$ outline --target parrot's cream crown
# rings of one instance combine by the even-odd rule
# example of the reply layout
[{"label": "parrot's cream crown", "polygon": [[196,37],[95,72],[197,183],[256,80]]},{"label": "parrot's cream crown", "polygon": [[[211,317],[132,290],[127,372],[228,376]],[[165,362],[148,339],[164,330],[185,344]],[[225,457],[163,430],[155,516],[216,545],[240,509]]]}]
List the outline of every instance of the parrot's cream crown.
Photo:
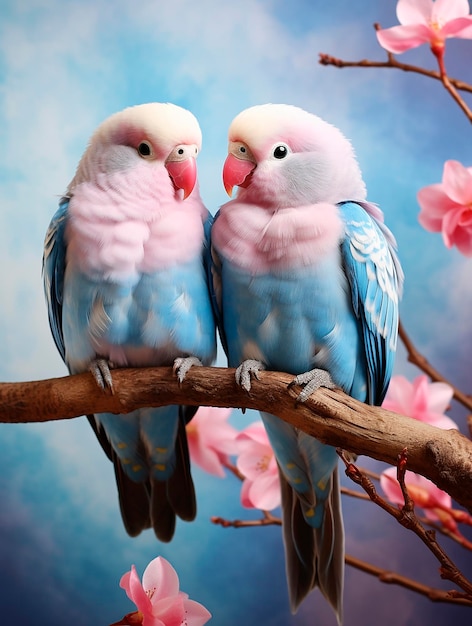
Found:
[{"label": "parrot's cream crown", "polygon": [[[366,190],[352,145],[339,129],[315,115],[293,105],[279,104],[264,104],[251,107],[243,111],[234,118],[229,128],[228,136],[230,154],[242,160],[254,163],[256,167],[251,184],[265,184],[269,178],[273,185],[277,176],[281,181],[284,177],[306,189],[304,201],[318,202],[322,201],[339,202],[347,200],[363,201],[366,196]],[[286,156],[295,157],[299,166],[295,169],[293,157],[287,160]],[[266,175],[262,173],[261,167],[266,168]],[[259,167],[260,174],[256,173]]]},{"label": "parrot's cream crown", "polygon": [[147,103],[130,107],[112,115],[99,125],[93,134],[86,150],[80,161],[74,178],[69,186],[69,193],[76,185],[95,177],[99,173],[109,174],[132,166],[141,159],[167,164],[186,160],[191,157],[195,159],[201,149],[202,135],[197,119],[190,111],[171,103]]}]

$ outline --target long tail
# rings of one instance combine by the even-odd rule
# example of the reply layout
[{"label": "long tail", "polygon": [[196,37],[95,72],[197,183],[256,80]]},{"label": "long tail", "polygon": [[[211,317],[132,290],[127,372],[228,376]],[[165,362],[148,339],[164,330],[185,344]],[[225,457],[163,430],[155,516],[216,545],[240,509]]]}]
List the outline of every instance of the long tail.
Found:
[{"label": "long tail", "polygon": [[179,421],[175,446],[175,466],[172,474],[165,482],[154,478],[151,479],[151,497],[150,510],[151,524],[157,537],[162,541],[168,542],[172,539],[175,529],[176,515],[185,521],[194,521],[196,514],[196,498],[193,480],[191,475],[189,453],[185,426],[187,422],[187,407],[179,407]]},{"label": "long tail", "polygon": [[[191,407],[178,407],[178,416],[175,426],[175,440],[172,436],[172,445],[168,446],[170,451],[167,457],[168,470],[161,480],[152,469],[152,460],[149,456],[148,446],[144,444],[138,423],[135,418],[135,434],[131,466],[137,469],[131,479],[130,475],[130,462],[126,460],[126,471],[123,462],[123,453],[119,446],[115,449],[110,440],[110,435],[104,427],[103,422],[116,425],[121,417],[101,414],[99,420],[92,415],[87,417],[105,453],[114,465],[121,514],[126,531],[131,536],[136,536],[146,529],[152,527],[158,539],[167,543],[171,540],[175,531],[176,516],[186,521],[192,521],[196,515],[196,495],[190,469],[190,462],[185,426],[197,409]],[[154,419],[160,419],[156,414]]]},{"label": "long tail", "polygon": [[334,609],[339,624],[343,623],[342,606],[344,575],[344,530],[342,517],[338,467],[331,476],[331,487],[329,495],[324,503],[323,522],[319,528],[312,528],[306,521],[300,496],[290,485],[280,470],[283,519],[283,528],[286,562],[286,570],[291,609],[294,614],[302,601],[315,587],[319,587],[322,593]]}]

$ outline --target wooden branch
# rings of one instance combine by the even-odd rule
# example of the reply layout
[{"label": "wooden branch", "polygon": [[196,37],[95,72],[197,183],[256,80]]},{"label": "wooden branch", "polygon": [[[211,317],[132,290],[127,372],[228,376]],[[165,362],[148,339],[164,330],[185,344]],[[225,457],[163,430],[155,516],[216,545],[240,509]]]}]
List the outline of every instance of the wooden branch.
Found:
[{"label": "wooden branch", "polygon": [[406,449],[398,456],[397,477],[404,499],[404,505],[400,507],[394,506],[379,495],[371,479],[352,463],[345,453],[338,449],[338,453],[346,466],[346,475],[357,484],[361,486],[373,502],[397,520],[401,525],[415,533],[440,563],[440,577],[451,581],[461,588],[462,592],[454,591],[450,593],[468,600],[472,607],[472,583],[462,573],[439,544],[436,539],[436,534],[434,530],[426,530],[421,523],[415,513],[414,503],[408,491],[405,479],[407,464],[407,454]]},{"label": "wooden branch", "polygon": [[[372,68],[395,69],[401,70],[407,72],[411,72],[441,81],[442,79],[440,72],[432,70],[428,70],[422,67],[400,62],[392,55],[388,55],[388,61],[376,61],[365,59],[357,61],[347,61],[325,53],[319,53],[319,64],[326,66],[331,66],[339,68]],[[449,78],[450,83],[457,89],[463,91],[472,92],[472,85],[463,81],[453,78]]]},{"label": "wooden branch", "polygon": [[160,368],[118,369],[113,371],[114,395],[99,389],[90,373],[48,380],[20,383],[0,383],[0,422],[9,423],[38,422],[70,418],[99,412],[126,413],[138,408],[176,404],[245,408],[267,411],[276,415],[327,444],[395,465],[399,454],[407,447],[409,469],[430,479],[472,513],[472,442],[455,430],[446,431],[378,407],[364,405],[338,390],[320,389],[303,404],[295,403],[299,388],[287,389],[294,376],[278,372],[261,372],[259,380],[254,380],[249,395],[235,383],[234,369],[194,367],[189,371],[183,384],[179,384],[170,367]]},{"label": "wooden branch", "polygon": [[377,577],[383,583],[398,585],[425,596],[432,601],[463,605],[466,606],[472,606],[472,601],[467,598],[456,595],[454,591],[446,591],[439,589],[433,588],[394,572],[383,569],[361,560],[351,555],[345,554],[345,563],[364,572]]},{"label": "wooden branch", "polygon": [[[458,90],[472,91],[472,85],[457,80],[449,77],[446,71],[444,60],[444,46],[437,46],[431,42],[430,49],[438,61],[439,72],[430,71],[420,67],[403,63],[398,61],[391,52],[387,51],[387,62],[377,62],[364,59],[357,62],[353,62],[345,61],[323,53],[319,53],[319,63],[322,65],[332,65],[339,68],[348,67],[371,67],[394,68],[409,72],[413,72],[427,76],[441,81],[444,87],[464,113],[470,122],[472,122],[472,110],[460,95]],[[377,31],[381,30],[380,24],[375,23],[373,28]]]}]

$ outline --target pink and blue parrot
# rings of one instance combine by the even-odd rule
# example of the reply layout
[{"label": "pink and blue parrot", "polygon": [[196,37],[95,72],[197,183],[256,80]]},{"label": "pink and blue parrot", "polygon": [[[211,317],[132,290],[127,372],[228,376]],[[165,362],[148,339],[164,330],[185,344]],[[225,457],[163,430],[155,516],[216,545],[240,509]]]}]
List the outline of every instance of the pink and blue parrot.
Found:
[{"label": "pink and blue parrot", "polygon": [[[381,210],[367,201],[365,187],[351,144],[336,127],[301,109],[290,105],[267,104],[246,109],[235,118],[229,127],[229,152],[223,168],[223,182],[230,196],[234,186],[240,187],[236,198],[221,206],[211,230],[214,283],[221,339],[231,367],[236,367],[237,382],[249,392],[252,378],[263,368],[295,374],[293,384],[304,386],[298,398],[302,402],[319,386],[338,387],[358,400],[371,404],[381,404],[392,373],[398,326],[398,305],[404,277],[396,254],[396,242],[384,224]],[[292,612],[317,585],[335,610],[341,624],[344,569],[344,536],[336,451],[273,415],[262,412],[262,418],[277,460],[280,472],[286,569]]]},{"label": "pink and blue parrot", "polygon": [[[99,386],[113,390],[111,367],[173,366],[180,381],[193,364],[212,364],[216,351],[216,333],[208,282],[208,239],[211,217],[202,202],[196,184],[196,158],[201,146],[201,133],[197,120],[190,112],[173,104],[149,103],[128,108],[109,117],[95,131],[47,231],[43,263],[43,275],[51,330],[57,347],[71,374],[91,370]],[[185,426],[195,412],[196,408],[177,406],[140,409],[124,415],[98,414],[88,418],[104,450],[114,465],[123,522],[128,533],[133,537],[151,526],[160,540],[169,541],[173,535],[177,516],[185,520],[193,520],[196,513],[195,492],[190,470]]]}]

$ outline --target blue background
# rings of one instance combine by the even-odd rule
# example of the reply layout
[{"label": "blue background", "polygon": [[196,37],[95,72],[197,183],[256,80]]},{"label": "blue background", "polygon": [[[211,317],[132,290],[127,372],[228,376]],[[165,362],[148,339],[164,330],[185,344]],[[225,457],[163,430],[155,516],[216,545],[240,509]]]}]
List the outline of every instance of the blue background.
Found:
[{"label": "blue background", "polygon": [[[113,0],[3,0],[0,10],[0,169],[0,316],[0,379],[9,382],[63,376],[66,372],[49,333],[41,279],[42,244],[46,228],[93,130],[106,116],[129,105],[149,101],[172,101],[192,110],[200,122],[205,142],[198,162],[202,197],[212,213],[227,199],[221,182],[228,124],[239,111],[256,103],[281,102],[296,104],[339,126],[354,144],[369,191],[369,200],[379,203],[398,241],[406,278],[401,318],[421,351],[463,390],[470,391],[470,365],[472,292],[471,261],[444,248],[440,235],[427,233],[418,225],[417,189],[441,180],[444,160],[455,159],[472,166],[470,124],[436,81],[395,70],[339,69],[317,65],[319,51],[350,59],[386,59],[371,25],[378,21],[385,27],[397,24],[394,0],[354,2],[350,0],[239,0],[235,2],[204,0]],[[52,424],[0,425],[0,622],[19,625],[107,625],[133,609],[117,582],[133,562],[140,572],[159,553],[170,560],[179,573],[182,589],[209,608],[217,625],[335,625],[334,615],[316,591],[293,618],[288,609],[280,528],[224,529],[210,524],[212,514],[232,519],[251,516],[239,504],[239,483],[232,475],[221,481],[195,469],[199,514],[194,524],[179,523],[175,538],[170,545],[160,545],[150,531],[132,540],[124,531],[119,514],[113,470],[84,418]],[[372,504],[344,500],[347,551],[363,559],[447,589],[452,585],[439,582],[437,563],[422,545]],[[345,626],[467,623],[471,609],[437,604],[348,568],[345,595]],[[472,82],[472,41],[450,40],[446,60],[451,75]],[[436,62],[425,45],[400,59],[434,68]],[[470,575],[470,556],[446,539],[444,545]],[[416,376],[400,348],[396,372]],[[232,422],[240,429],[256,416],[233,412]],[[466,433],[465,412],[453,405],[452,414]]]}]

